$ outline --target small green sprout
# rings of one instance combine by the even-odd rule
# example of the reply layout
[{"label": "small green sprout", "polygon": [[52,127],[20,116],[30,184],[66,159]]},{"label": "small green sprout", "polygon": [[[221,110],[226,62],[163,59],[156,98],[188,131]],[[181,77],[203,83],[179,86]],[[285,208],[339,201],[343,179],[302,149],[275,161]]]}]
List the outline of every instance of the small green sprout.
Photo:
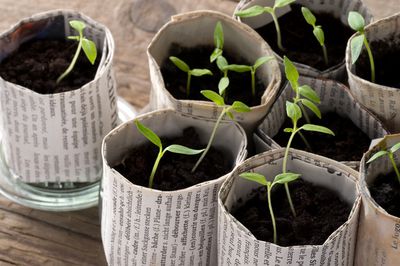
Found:
[{"label": "small green sprout", "polygon": [[372,156],[367,162],[368,164],[372,162],[382,156],[387,155],[389,158],[392,164],[394,170],[396,174],[397,178],[400,184],[400,173],[398,168],[394,159],[394,153],[398,150],[400,149],[400,142],[396,144],[389,149],[387,150],[383,150],[379,151]]},{"label": "small green sprout", "polygon": [[215,28],[214,33],[214,42],[215,48],[210,57],[210,62],[214,62],[218,57],[222,55],[223,51],[224,43],[224,37],[223,28],[221,22],[218,21]]},{"label": "small green sprout", "polygon": [[135,124],[140,133],[145,137],[151,142],[159,148],[159,152],[153,167],[151,173],[149,180],[149,188],[153,188],[153,183],[154,177],[160,161],[164,154],[168,151],[174,153],[188,155],[194,155],[199,154],[205,150],[203,149],[199,150],[193,149],[180,145],[173,144],[163,149],[161,141],[157,134],[155,133],[149,128],[145,126],[137,120],[135,120]]},{"label": "small green sprout", "polygon": [[[299,74],[297,70],[291,61],[284,55],[284,62],[286,78],[287,78],[296,94],[297,95],[293,98],[293,102],[286,101],[286,110],[287,116],[291,119],[292,123],[292,128],[285,128],[284,132],[291,134],[287,144],[282,167],[282,173],[287,173],[287,164],[289,152],[294,136],[298,133],[301,133],[302,130],[307,131],[313,131],[333,135],[334,137],[334,133],[329,129],[325,127],[308,123],[303,125],[299,127],[298,122],[303,116],[302,110],[299,104],[303,104],[316,114],[319,118],[321,116],[320,111],[314,103],[319,103],[319,98],[315,92],[308,85],[299,86],[298,80],[299,78]],[[292,201],[290,194],[288,183],[286,183],[285,188],[287,196],[293,215],[296,216],[296,213]],[[306,97],[301,99],[300,95]]]},{"label": "small green sprout", "polygon": [[193,168],[192,167],[192,172],[194,172],[202,161],[209,150],[215,137],[217,129],[223,117],[227,114],[230,119],[234,120],[234,116],[232,110],[239,113],[250,112],[251,110],[247,105],[239,101],[235,101],[231,106],[225,104],[223,97],[215,92],[210,90],[204,90],[200,92],[205,96],[205,97],[213,102],[218,106],[223,108],[216,122],[209,139],[207,146]]},{"label": "small green sprout", "polygon": [[375,82],[375,65],[373,55],[368,41],[365,34],[365,21],[361,14],[354,11],[350,11],[348,17],[348,22],[351,28],[360,34],[352,39],[350,44],[351,48],[352,60],[352,64],[355,64],[359,57],[361,53],[363,45],[364,44],[366,48],[369,57],[371,73],[371,82]]},{"label": "small green sprout", "polygon": [[206,69],[190,69],[190,67],[182,60],[176,57],[172,56],[168,57],[172,63],[181,70],[186,73],[187,73],[186,95],[188,99],[190,95],[191,77],[195,76],[199,77],[205,75],[213,75],[213,74],[210,70]]},{"label": "small green sprout", "polygon": [[312,26],[313,28],[313,33],[317,40],[321,46],[322,47],[325,64],[328,66],[329,63],[328,58],[327,50],[325,44],[325,40],[324,33],[321,26],[320,25],[316,25],[316,18],[308,8],[304,7],[301,8],[301,9],[303,16],[308,24]]},{"label": "small green sprout", "polygon": [[276,176],[273,182],[270,182],[266,180],[265,176],[261,175],[262,174],[254,173],[247,172],[245,173],[240,174],[240,177],[244,178],[251,181],[255,182],[267,187],[268,206],[272,222],[273,230],[273,243],[277,245],[277,234],[276,223],[274,214],[272,206],[271,195],[272,188],[277,184],[286,184],[295,180],[299,178],[300,176],[299,174],[291,173],[286,173],[280,174]]},{"label": "small green sprout", "polygon": [[252,17],[260,15],[264,13],[268,13],[272,16],[275,26],[277,34],[277,44],[278,48],[282,51],[286,51],[285,50],[282,44],[282,40],[280,28],[278,20],[275,12],[277,8],[281,8],[291,4],[297,0],[275,0],[274,5],[273,7],[265,7],[258,5],[253,6],[247,9],[236,12],[235,15],[241,17]]},{"label": "small green sprout", "polygon": [[58,78],[56,82],[57,84],[61,82],[62,78],[63,79],[71,72],[75,65],[80,53],[80,52],[82,48],[86,56],[92,65],[94,64],[97,56],[97,51],[95,43],[92,41],[83,36],[83,31],[86,26],[84,22],[76,20],[72,20],[70,21],[69,22],[70,26],[77,31],[79,35],[77,36],[68,36],[68,39],[78,41],[78,44],[77,49],[73,58],[70,64],[63,74],[61,74]]}]

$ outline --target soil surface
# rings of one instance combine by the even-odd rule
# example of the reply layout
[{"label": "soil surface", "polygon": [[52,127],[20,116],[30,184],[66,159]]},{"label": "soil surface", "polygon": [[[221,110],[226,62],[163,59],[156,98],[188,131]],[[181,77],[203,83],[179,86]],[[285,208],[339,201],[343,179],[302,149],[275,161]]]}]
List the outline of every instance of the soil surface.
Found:
[{"label": "soil surface", "polygon": [[[229,162],[231,158],[227,158],[225,153],[221,150],[211,148],[194,173],[191,173],[191,170],[201,155],[183,155],[166,152],[162,158],[155,174],[153,188],[165,191],[176,190],[186,188],[205,181],[218,178],[229,172],[232,168]],[[146,143],[128,152],[125,156],[122,162],[113,167],[124,176],[133,183],[141,186],[148,187],[149,177],[158,153],[158,147],[150,143]],[[173,144],[180,144],[195,149],[200,149],[205,148],[206,144],[201,144],[199,137],[193,127],[185,128],[182,136],[174,138],[162,138],[163,147]]]},{"label": "soil surface", "polygon": [[81,50],[78,60],[74,68],[67,77],[62,80],[59,85],[56,82],[57,78],[67,69],[75,53],[78,44],[77,41],[63,40],[36,40],[34,41],[29,41],[23,44],[12,54],[0,63],[0,76],[8,81],[25,87],[42,94],[50,94],[74,90],[79,88],[92,80],[96,73],[98,65],[100,52],[98,50],[98,57],[94,65],[92,65]]},{"label": "soil surface", "polygon": [[[399,74],[400,64],[400,41],[392,39],[391,40],[379,41],[375,41],[370,44],[372,53],[374,58],[375,68],[376,81],[375,83],[386,86],[400,89],[400,78]],[[356,74],[360,77],[366,80],[371,81],[371,76],[370,63],[367,51],[363,49],[363,51],[356,63]]]},{"label": "soil surface", "polygon": [[328,13],[317,13],[311,10],[316,18],[316,25],[321,25],[325,36],[325,45],[327,49],[329,65],[327,66],[324,61],[322,48],[313,34],[313,29],[311,25],[307,24],[301,12],[301,5],[293,4],[291,6],[292,11],[278,18],[280,28],[282,35],[282,44],[286,51],[281,51],[278,47],[276,41],[277,36],[276,33],[275,24],[272,22],[256,30],[268,43],[274,51],[282,57],[285,55],[293,61],[308,65],[320,70],[324,70],[336,65],[344,61],[347,41],[353,33],[351,29],[342,23],[339,18],[334,17]]},{"label": "soil surface", "polygon": [[[297,216],[294,219],[287,200],[285,190],[283,185],[274,186],[272,194],[272,204],[277,226],[277,232],[278,244],[282,246],[307,245],[322,245],[330,235],[347,220],[351,210],[351,206],[342,200],[332,191],[312,184],[301,179],[289,183],[293,204],[294,204]],[[268,206],[267,195],[265,187],[261,187],[254,191],[255,195],[243,205],[232,213],[243,225],[249,229],[258,240],[273,242],[273,229]]]},{"label": "soil surface", "polygon": [[[210,63],[210,56],[214,49],[214,46],[198,46],[193,48],[183,47],[177,44],[172,44],[168,55],[177,57],[187,63],[191,69],[197,68],[204,69],[209,69],[214,75],[206,75],[199,77],[192,76],[191,81],[190,95],[189,99],[194,100],[204,100],[209,101],[199,92],[202,90],[212,90],[218,92],[218,83],[223,75],[217,66],[216,61]],[[230,105],[235,101],[241,101],[250,106],[259,105],[267,84],[264,85],[261,80],[257,78],[257,71],[256,74],[256,96],[252,98],[251,85],[251,76],[250,72],[240,73],[229,71],[228,75],[230,83],[226,91],[226,97],[225,102]],[[186,94],[187,74],[179,69],[168,59],[162,63],[161,70],[167,90],[177,99],[187,99]],[[229,51],[224,51],[223,55],[227,60],[229,64],[252,65],[255,62],[249,62],[237,56],[233,56]]]},{"label": "soil surface", "polygon": [[[312,150],[308,149],[298,133],[294,138],[292,145],[293,148],[304,150],[318,154],[338,161],[360,161],[364,152],[368,150],[371,140],[366,134],[353,124],[353,123],[350,119],[342,117],[335,113],[332,112],[323,114],[321,120],[316,117],[310,118],[312,124],[315,124],[327,127],[335,133],[335,136],[316,132],[301,131],[311,146]],[[287,127],[292,127],[291,121],[287,119],[277,135],[272,138],[283,147],[285,147],[290,136],[289,132],[284,134],[283,129]],[[301,122],[305,123],[304,117]]]},{"label": "soil surface", "polygon": [[386,175],[380,175],[375,179],[373,183],[369,188],[371,195],[376,202],[390,214],[397,217],[400,217],[400,184],[394,171]]}]

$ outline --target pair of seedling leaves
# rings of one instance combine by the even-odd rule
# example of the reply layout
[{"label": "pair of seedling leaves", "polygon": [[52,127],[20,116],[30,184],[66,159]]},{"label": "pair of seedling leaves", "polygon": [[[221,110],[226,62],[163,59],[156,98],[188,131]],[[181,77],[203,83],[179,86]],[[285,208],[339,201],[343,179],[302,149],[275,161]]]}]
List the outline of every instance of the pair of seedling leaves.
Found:
[{"label": "pair of seedling leaves", "polygon": [[400,173],[398,168],[394,159],[394,153],[398,150],[400,149],[400,143],[397,143],[388,149],[384,149],[377,152],[367,161],[368,164],[374,161],[379,158],[384,156],[388,156],[389,159],[396,174],[398,180],[400,185]]}]

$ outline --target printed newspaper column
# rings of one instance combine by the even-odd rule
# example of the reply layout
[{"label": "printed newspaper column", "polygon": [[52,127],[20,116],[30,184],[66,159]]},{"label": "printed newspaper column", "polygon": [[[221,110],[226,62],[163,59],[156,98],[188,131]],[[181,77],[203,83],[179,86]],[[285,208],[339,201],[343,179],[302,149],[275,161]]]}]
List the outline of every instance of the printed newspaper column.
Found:
[{"label": "printed newspaper column", "polygon": [[[152,88],[150,96],[150,109],[171,108],[186,113],[207,118],[216,118],[221,109],[205,99],[202,101],[175,99],[166,88],[164,80],[160,68],[163,62],[170,56],[169,50],[173,42],[184,47],[193,47],[201,45],[207,45],[214,46],[214,30],[217,22],[221,21],[224,33],[224,51],[233,54],[239,55],[248,62],[255,62],[259,57],[272,55],[272,50],[258,34],[249,27],[232,19],[224,14],[212,11],[196,11],[175,16],[155,35],[147,50]],[[265,87],[265,91],[262,96],[260,105],[253,106],[251,112],[245,113],[236,113],[235,116],[237,120],[247,132],[252,132],[258,121],[264,117],[276,97],[281,81],[281,75],[276,60],[271,60],[258,68],[257,75],[262,81]],[[208,88],[215,91],[218,88]]]},{"label": "printed newspaper column", "polygon": [[[400,91],[398,88],[390,87],[373,83],[358,76],[356,65],[352,65],[351,60],[351,52],[350,43],[352,39],[356,37],[356,34],[349,40],[346,51],[346,66],[349,79],[348,80],[350,89],[354,95],[361,103],[378,116],[393,133],[398,133],[400,130]],[[372,43],[376,41],[383,41],[394,48],[400,44],[400,12],[394,15],[375,22],[364,29],[369,43]],[[372,53],[376,55],[376,51],[372,50]],[[365,48],[363,48],[363,52],[366,53]]]},{"label": "printed newspaper column", "polygon": [[[184,189],[173,191],[162,191],[133,184],[111,167],[119,162],[127,151],[147,141],[136,129],[133,120],[121,125],[109,133],[105,138],[103,144],[104,175],[102,182],[102,212],[101,225],[103,245],[107,260],[109,265],[215,265],[217,258],[216,250],[217,240],[217,193],[226,175],[214,180],[201,183]],[[202,142],[206,143],[215,123],[214,119],[205,119],[170,110],[154,111],[136,118],[150,128],[160,136],[176,136],[181,134],[184,128],[193,126],[199,134]],[[237,123],[222,121],[217,133],[213,146],[225,151],[232,160],[232,167],[244,160],[247,154],[247,139],[244,131]],[[142,177],[148,179],[147,175]]]},{"label": "printed newspaper column", "polygon": [[358,173],[347,166],[326,158],[302,151],[291,149],[288,165],[292,172],[300,173],[302,178],[317,185],[328,188],[336,192],[343,200],[353,206],[347,221],[334,231],[322,245],[310,245],[285,247],[256,239],[254,235],[229,213],[238,206],[239,202],[246,202],[260,185],[239,177],[241,173],[250,171],[264,174],[270,182],[275,175],[280,174],[285,150],[282,148],[260,154],[250,158],[235,168],[228,176],[221,188],[218,197],[218,265],[274,265],[278,266],[291,265],[338,265],[353,266],[359,212],[361,203],[361,199],[356,182]]},{"label": "printed newspaper column", "polygon": [[[349,11],[356,11],[362,14],[368,24],[374,19],[362,0],[320,0],[316,1],[304,0],[296,0],[295,3],[308,8],[314,13],[328,13],[339,19],[344,25],[348,25],[347,18]],[[346,80],[346,70],[344,57],[346,56],[343,53],[343,61],[337,65],[331,67],[325,70],[320,70],[302,63],[294,62],[295,66],[301,75],[315,77],[319,77],[342,81]],[[268,24],[273,22],[271,15],[267,14],[264,14],[256,17],[242,18],[235,16],[236,19],[248,25],[253,29],[257,29]],[[235,12],[246,9],[255,5],[268,6],[273,7],[275,0],[241,0],[237,6]],[[283,8],[278,8],[276,12],[278,18],[291,11],[290,7]],[[274,52],[278,60],[282,73],[284,72],[283,58]],[[333,32],[325,32],[325,34],[336,34]],[[267,42],[271,42],[268,39]]]},{"label": "printed newspaper column", "polygon": [[99,179],[101,175],[102,165],[100,148],[102,139],[117,123],[115,81],[111,67],[114,50],[114,42],[110,32],[106,27],[79,13],[59,10],[39,14],[23,20],[4,33],[0,34],[0,61],[14,51],[23,43],[34,38],[41,39],[64,39],[68,36],[75,34],[68,24],[70,20],[79,19],[87,25],[85,36],[95,42],[100,60],[97,72],[93,81],[76,90],[52,94],[40,94],[22,86],[9,82],[0,77],[0,129],[2,140],[2,147],[6,161],[11,171],[24,182],[30,183],[49,182],[92,182]]},{"label": "printed newspaper column", "polygon": [[[314,89],[320,98],[321,102],[318,106],[322,114],[322,120],[325,113],[333,112],[352,121],[355,125],[371,139],[380,138],[389,133],[386,129],[382,122],[378,119],[355,99],[347,87],[340,83],[331,80],[303,77],[299,77],[299,85],[308,85]],[[273,139],[280,131],[286,119],[286,101],[292,99],[296,95],[288,82],[283,91],[278,98],[265,118],[257,129],[255,135],[257,135],[257,143],[256,148],[258,152],[274,149],[281,147]],[[349,166],[358,171],[360,162],[358,161],[345,161],[344,163]],[[308,112],[310,117],[314,116],[312,112]]]},{"label": "printed newspaper column", "polygon": [[[361,173],[359,182],[361,191],[363,204],[361,209],[355,262],[355,266],[370,266],[374,265],[391,266],[397,266],[400,262],[400,217],[396,217],[390,214],[380,206],[379,206],[370,193],[369,188],[373,183],[378,175],[383,174],[387,174],[393,171],[392,165],[387,156],[382,157],[377,160],[367,164],[368,159],[375,153],[382,149],[388,149],[400,141],[400,134],[388,135],[365,154],[361,162],[360,175]],[[396,164],[399,164],[399,155],[395,156]]]}]

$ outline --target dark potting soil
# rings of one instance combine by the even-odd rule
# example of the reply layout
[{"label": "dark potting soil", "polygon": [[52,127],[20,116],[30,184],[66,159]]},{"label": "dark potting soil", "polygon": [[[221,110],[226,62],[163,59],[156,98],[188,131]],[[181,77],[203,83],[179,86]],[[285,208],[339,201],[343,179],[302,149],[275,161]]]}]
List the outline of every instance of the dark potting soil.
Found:
[{"label": "dark potting soil", "polygon": [[[335,133],[335,136],[316,132],[311,132],[301,131],[311,146],[312,150],[308,149],[299,135],[296,135],[292,143],[292,147],[295,148],[308,151],[339,161],[360,161],[364,152],[368,150],[371,140],[366,134],[353,124],[353,123],[349,118],[342,117],[335,113],[332,112],[328,113],[322,114],[322,120],[315,117],[310,118],[312,124],[315,124],[327,127]],[[289,132],[284,134],[283,129],[287,127],[292,127],[291,121],[287,119],[277,135],[272,138],[283,147],[285,147],[290,136]],[[301,121],[305,123],[304,117]]]},{"label": "dark potting soil", "polygon": [[[400,64],[400,40],[393,40],[377,41],[371,42],[370,44],[374,59],[376,80],[375,83],[382,85],[396,88],[400,89],[400,78],[399,74]],[[371,76],[370,63],[367,51],[363,49],[363,51],[356,63],[356,74],[360,77],[366,80],[371,81]]]},{"label": "dark potting soil", "polygon": [[301,11],[301,5],[295,4],[291,4],[291,11],[280,17],[278,19],[281,30],[282,40],[282,45],[287,50],[281,51],[278,47],[276,41],[277,36],[275,26],[273,22],[257,29],[256,30],[268,43],[274,51],[282,57],[285,55],[293,61],[308,65],[320,70],[324,70],[336,65],[344,61],[347,41],[353,33],[350,28],[342,23],[339,18],[334,17],[328,13],[317,13],[312,10],[317,19],[316,25],[321,25],[325,35],[325,45],[327,49],[329,65],[325,65],[322,48],[313,34],[313,30],[312,26],[306,23]]},{"label": "dark potting soil", "polygon": [[74,68],[67,77],[62,80],[59,85],[56,82],[57,78],[67,69],[75,53],[78,44],[76,41],[62,40],[36,40],[24,43],[13,53],[0,63],[0,76],[8,81],[25,87],[42,94],[50,94],[74,90],[81,87],[93,79],[97,70],[99,59],[97,58],[95,64],[92,65],[81,50],[78,60]]},{"label": "dark potting soil", "polygon": [[[215,48],[212,46],[183,47],[175,43],[171,46],[168,55],[177,57],[187,63],[191,69],[198,68],[205,68],[211,71],[213,75],[206,75],[199,77],[192,76],[191,83],[190,95],[189,99],[194,100],[208,100],[199,92],[202,90],[212,90],[218,92],[218,84],[222,76],[221,72],[215,63],[210,63],[210,56]],[[261,80],[257,78],[256,72],[256,96],[252,98],[251,85],[251,76],[250,72],[240,73],[229,71],[228,75],[230,83],[226,91],[226,97],[225,102],[230,105],[235,101],[241,101],[250,106],[260,105],[262,95],[266,87]],[[186,94],[187,74],[179,69],[168,58],[161,64],[161,70],[167,90],[177,99],[187,99]],[[229,51],[224,51],[223,55],[227,60],[229,64],[253,65],[255,62],[248,62],[242,58],[238,57],[237,55],[233,56]]]},{"label": "dark potting soil", "polygon": [[372,198],[383,208],[390,214],[397,217],[400,217],[400,184],[394,171],[386,175],[380,175],[375,179],[373,183],[369,188]]},{"label": "dark potting soil", "polygon": [[[199,183],[221,177],[230,171],[232,167],[225,153],[212,147],[194,173],[191,173],[191,170],[201,155],[181,155],[168,152],[162,157],[154,178],[153,188],[165,191],[177,190],[192,186]],[[133,183],[141,186],[148,187],[149,177],[158,153],[158,147],[150,143],[146,143],[128,152],[120,163],[112,167]],[[201,143],[198,135],[192,126],[183,130],[183,135],[175,138],[162,138],[163,147],[173,144],[180,144],[195,149],[200,149],[205,148],[206,144]]]},{"label": "dark potting soil", "polygon": [[[297,216],[293,217],[291,210],[286,197],[284,186],[280,185],[274,187],[271,198],[277,227],[277,232],[278,244],[282,246],[305,245],[322,245],[328,237],[332,233],[347,220],[351,210],[351,206],[345,202],[331,190],[314,185],[301,179],[289,183],[292,199],[296,212]],[[253,197],[232,213],[243,225],[249,229],[258,240],[273,242],[273,230],[272,223],[268,207],[267,195],[265,187],[261,187],[253,192],[255,192]]]}]

